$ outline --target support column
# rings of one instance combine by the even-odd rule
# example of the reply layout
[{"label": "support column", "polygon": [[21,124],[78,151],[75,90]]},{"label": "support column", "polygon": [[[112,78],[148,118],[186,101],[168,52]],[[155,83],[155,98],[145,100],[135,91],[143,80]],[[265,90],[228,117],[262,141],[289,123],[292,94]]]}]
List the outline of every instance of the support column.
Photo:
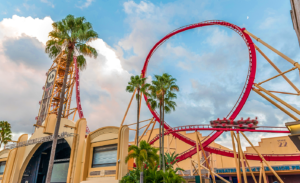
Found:
[{"label": "support column", "polygon": [[260,164],[259,177],[259,183],[261,183],[262,175],[263,171],[262,170],[263,164],[261,160]]},{"label": "support column", "polygon": [[167,136],[167,149],[169,154],[170,152],[170,145],[169,142],[170,144],[169,139],[169,133]]},{"label": "support column", "polygon": [[263,161],[269,168],[273,173],[276,177],[280,183],[284,183],[283,181],[279,176],[269,164],[265,159],[254,146],[249,139],[245,136],[243,132],[240,133],[245,137],[245,138],[251,146],[253,148]]},{"label": "support column", "polygon": [[137,89],[134,90],[136,91],[134,91],[128,106],[123,118],[123,119],[121,123],[120,128],[122,126],[125,120],[129,109],[131,105],[133,99],[135,95]]},{"label": "support column", "polygon": [[237,134],[237,139],[239,152],[239,156],[241,161],[242,167],[243,172],[244,182],[247,183],[247,177],[245,167],[243,158],[243,154],[240,141],[239,134],[238,132]]},{"label": "support column", "polygon": [[194,175],[193,174],[193,170],[192,161],[192,157],[190,160],[190,176]]},{"label": "support column", "polygon": [[197,154],[198,168],[198,174],[200,178],[200,183],[202,183],[201,167],[200,160],[199,151],[199,147],[197,137],[197,132],[198,134],[197,130],[195,133],[196,137],[196,144]]},{"label": "support column", "polygon": [[205,153],[204,149],[202,145],[201,139],[199,138],[198,133],[196,133],[197,139],[195,139],[199,141],[198,142],[200,145],[203,155],[204,156],[207,167],[209,170],[209,174],[212,175],[213,182],[216,183],[214,174],[212,174],[212,171],[210,167],[207,159]]},{"label": "support column", "polygon": [[149,135],[148,138],[147,143],[149,143],[153,130],[156,124],[156,121],[153,117],[154,121],[154,122]]},{"label": "support column", "polygon": [[263,162],[261,160],[261,164],[259,178],[259,183],[262,183],[262,178],[263,170],[262,166],[263,168]]},{"label": "support column", "polygon": [[238,165],[240,164],[236,161],[238,161],[236,151],[234,139],[234,133],[235,132],[231,131],[231,135],[233,148],[234,160],[236,168],[238,183],[241,183],[240,168]]}]

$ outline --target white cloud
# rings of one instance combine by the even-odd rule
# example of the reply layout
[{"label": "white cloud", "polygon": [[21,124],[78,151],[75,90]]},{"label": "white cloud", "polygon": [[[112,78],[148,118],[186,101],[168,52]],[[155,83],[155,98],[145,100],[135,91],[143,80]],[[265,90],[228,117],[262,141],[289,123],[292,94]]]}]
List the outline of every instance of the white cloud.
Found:
[{"label": "white cloud", "polygon": [[[124,11],[127,15],[125,22],[129,25],[131,29],[130,33],[123,38],[118,42],[118,46],[117,50],[119,58],[121,58],[121,62],[124,69],[130,70],[134,69],[136,72],[140,72],[143,63],[149,51],[152,47],[157,41],[171,31],[178,27],[170,22],[174,21],[177,22],[176,18],[179,16],[185,17],[197,17],[199,21],[213,18],[213,13],[206,11],[203,5],[208,1],[193,1],[189,0],[173,3],[162,4],[159,6],[155,6],[152,2],[140,1],[139,3],[135,3],[135,2],[131,0],[123,3]],[[158,53],[153,61],[159,63],[161,60],[161,56],[166,54],[162,50],[158,50]],[[130,51],[134,53],[124,60],[123,55],[123,51]],[[176,47],[172,46],[177,49],[180,49],[180,47]],[[193,7],[189,6],[193,3],[194,5]]]},{"label": "white cloud", "polygon": [[90,6],[94,0],[85,0],[87,1],[83,4],[76,7],[82,8],[80,9],[86,8]]},{"label": "white cloud", "polygon": [[42,0],[40,1],[47,4],[47,5],[52,7],[53,8],[56,6],[51,2],[48,0]]},{"label": "white cloud", "polygon": [[16,8],[15,11],[20,12],[22,11],[18,8]]},{"label": "white cloud", "polygon": [[[48,37],[48,32],[52,30],[51,25],[53,21],[49,16],[42,19],[34,19],[30,17],[24,17],[14,16],[11,18],[5,19],[0,22],[0,62],[2,66],[0,69],[0,77],[5,79],[0,80],[0,85],[5,86],[5,90],[0,90],[1,110],[0,115],[3,119],[12,123],[12,129],[14,133],[32,133],[35,115],[37,116],[39,107],[38,102],[42,96],[42,87],[46,79],[45,74],[48,68],[51,66],[52,62],[44,52],[44,47]],[[98,50],[99,55],[97,59],[87,58],[88,63],[86,71],[81,72],[81,97],[85,117],[87,118],[88,124],[91,130],[105,126],[112,125],[119,126],[131,95],[124,91],[131,74],[123,69],[119,60],[114,50],[101,39],[98,39],[90,44]],[[20,50],[13,50],[13,44],[18,44],[16,48],[26,48],[27,51],[23,52]],[[128,120],[133,120],[135,115],[134,111],[128,115]],[[43,57],[32,57],[34,55]],[[39,62],[44,62],[41,66]],[[31,53],[33,54],[26,54],[26,52]],[[19,55],[12,55],[17,53]]]},{"label": "white cloud", "polygon": [[155,8],[155,6],[151,3],[147,3],[143,1],[142,1],[138,4],[137,4],[133,1],[129,1],[124,3],[124,9],[127,14],[131,14],[136,13],[134,14],[147,13],[153,13]]},{"label": "white cloud", "polygon": [[1,29],[0,30],[0,38],[2,39],[6,37],[19,37],[23,34],[25,34],[31,37],[35,37],[41,42],[45,45],[47,40],[48,40],[48,33],[53,29],[52,26],[53,21],[50,17],[46,17],[43,19],[28,17],[27,18],[18,16],[14,14],[12,18],[6,18],[1,21],[0,24]]}]

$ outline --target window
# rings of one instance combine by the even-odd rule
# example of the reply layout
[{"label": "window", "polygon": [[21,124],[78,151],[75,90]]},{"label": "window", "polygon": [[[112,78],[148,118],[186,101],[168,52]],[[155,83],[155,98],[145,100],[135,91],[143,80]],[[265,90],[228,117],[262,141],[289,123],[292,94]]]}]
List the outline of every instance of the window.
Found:
[{"label": "window", "polygon": [[117,144],[112,144],[114,145],[110,145],[98,147],[94,147],[93,152],[92,168],[100,167],[115,166],[116,166],[117,156]]},{"label": "window", "polygon": [[69,166],[69,162],[54,162],[52,174],[51,179],[51,181],[49,182],[54,183],[66,183],[67,181],[68,170]]},{"label": "window", "polygon": [[3,175],[6,163],[6,161],[2,161],[1,163],[0,161],[0,175]]}]

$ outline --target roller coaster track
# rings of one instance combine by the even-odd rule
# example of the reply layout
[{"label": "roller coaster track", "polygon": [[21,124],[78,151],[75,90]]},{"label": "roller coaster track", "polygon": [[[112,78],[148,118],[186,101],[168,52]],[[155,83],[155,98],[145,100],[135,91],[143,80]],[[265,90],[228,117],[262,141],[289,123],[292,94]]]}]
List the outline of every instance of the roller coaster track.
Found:
[{"label": "roller coaster track", "polygon": [[[256,132],[279,133],[291,133],[284,127],[278,127],[262,126],[258,126],[259,129],[244,129],[222,128],[213,128],[209,125],[200,124],[202,125],[200,125],[191,125],[175,127],[168,131],[166,131],[164,135],[166,135],[184,131],[211,131],[213,130],[218,132],[214,134],[214,135],[210,137],[205,137],[209,139],[207,140],[203,139],[203,146],[205,151],[216,154],[229,157],[234,157],[232,151],[224,150],[217,148],[215,148],[208,146],[211,143],[218,137],[220,133],[228,131],[233,131],[252,132]],[[299,161],[300,159],[300,154],[263,154],[263,155],[267,161]],[[196,147],[187,141],[183,141],[193,146],[189,149],[181,153],[179,157],[180,161],[185,160],[183,159],[189,158],[196,153]],[[247,159],[250,160],[261,160],[261,158],[256,154],[245,153]],[[152,144],[159,139],[159,135],[157,135],[148,143]],[[200,145],[198,149],[201,149]]]},{"label": "roller coaster track", "polygon": [[[255,46],[252,41],[249,35],[244,32],[245,29],[224,21],[220,21],[207,21],[189,25],[179,28],[175,30],[168,34],[155,44],[148,54],[146,59],[141,73],[142,77],[146,77],[146,75],[148,64],[154,52],[167,40],[173,36],[184,31],[201,27],[209,26],[214,25],[224,26],[233,30],[241,36],[245,42],[248,49],[249,55],[249,65],[248,74],[246,79],[245,84],[239,97],[236,103],[232,109],[227,116],[227,119],[234,120],[241,110],[246,102],[249,95],[253,86],[256,72],[256,53]],[[195,131],[200,130],[214,130],[214,134],[206,139],[202,144],[205,151],[229,157],[233,157],[233,152],[210,147],[208,146],[225,131],[229,131],[229,129],[200,128],[196,128],[192,129],[191,126],[187,126],[176,129],[177,128],[172,129],[165,121],[164,124],[164,128],[166,129],[167,133],[171,133],[174,137],[192,146],[192,147],[179,155],[178,159],[181,161],[191,157],[197,152],[196,147],[196,143],[191,139],[186,137],[178,132],[191,130]],[[300,154],[287,154],[283,155],[271,154],[264,154],[265,159],[268,161],[300,161]],[[250,160],[262,160],[257,154],[250,154],[246,153],[246,158]],[[157,112],[151,108],[148,103],[148,108],[157,122],[160,122],[159,116]],[[251,132],[269,132],[280,133],[275,131],[254,130]],[[151,142],[152,145],[159,137],[155,137]],[[282,133],[287,133],[287,131],[282,131],[278,130]],[[147,96],[144,96],[144,97],[147,104]],[[200,145],[199,147],[200,151],[201,149]],[[193,127],[198,126],[194,125]]]},{"label": "roller coaster track", "polygon": [[[84,118],[83,112],[81,104],[80,91],[80,83],[79,70],[77,66],[77,57],[75,56],[73,57],[75,66],[75,71],[76,87],[75,85],[76,89],[76,101],[77,107],[79,118],[79,119]],[[89,127],[87,125],[86,128],[86,133],[90,133]]]}]

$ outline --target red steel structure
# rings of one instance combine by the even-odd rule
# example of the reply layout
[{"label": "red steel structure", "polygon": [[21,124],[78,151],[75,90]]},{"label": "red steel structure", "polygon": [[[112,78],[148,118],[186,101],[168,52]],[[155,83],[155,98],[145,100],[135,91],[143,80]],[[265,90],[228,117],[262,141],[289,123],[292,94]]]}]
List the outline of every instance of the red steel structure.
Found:
[{"label": "red steel structure", "polygon": [[[77,109],[79,117],[79,119],[84,118],[83,112],[81,104],[80,91],[80,85],[79,74],[79,70],[77,66],[77,58],[75,55],[73,58],[75,66],[75,73],[76,87],[75,85],[76,89],[76,99]],[[86,127],[86,133],[90,133],[90,131],[87,125]]]},{"label": "red steel structure", "polygon": [[[155,44],[149,53],[146,59],[141,73],[142,77],[146,77],[147,68],[150,60],[154,52],[167,40],[173,36],[184,31],[201,27],[209,26],[214,25],[224,26],[233,30],[241,36],[245,42],[248,49],[249,55],[249,66],[248,73],[245,84],[241,93],[236,103],[232,109],[229,113],[226,118],[230,120],[234,120],[242,109],[247,100],[253,86],[256,72],[256,47],[250,37],[246,32],[245,28],[241,28],[233,24],[223,21],[216,20],[212,21],[206,21],[198,23],[185,26],[177,29],[168,34]],[[269,128],[267,127],[259,127],[256,129],[243,129],[221,128],[216,128],[208,127],[208,125],[192,125],[173,128],[171,127],[165,122],[164,127],[166,130],[166,134],[170,133],[176,138],[192,146],[192,147],[179,155],[179,161],[181,161],[191,157],[197,153],[196,143],[195,141],[180,134],[179,131],[189,131],[212,130],[213,132],[211,136],[208,136],[202,144],[204,150],[208,152],[230,157],[234,157],[233,152],[210,147],[209,146],[212,142],[220,136],[223,132],[228,131],[240,131],[259,132],[282,133],[289,133],[289,131],[278,128],[274,130],[270,129],[264,129],[262,130],[258,128]],[[287,154],[283,155],[269,154],[263,154],[264,158],[268,161],[300,161],[300,154]],[[245,155],[248,160],[257,160],[261,161],[261,158],[256,154],[246,154]],[[158,123],[160,120],[158,113],[148,105],[148,107],[154,118]],[[158,140],[158,136],[157,136],[149,142],[152,144],[157,140]],[[147,96],[143,95],[146,102],[147,102]],[[199,151],[201,148],[199,145]]]}]

